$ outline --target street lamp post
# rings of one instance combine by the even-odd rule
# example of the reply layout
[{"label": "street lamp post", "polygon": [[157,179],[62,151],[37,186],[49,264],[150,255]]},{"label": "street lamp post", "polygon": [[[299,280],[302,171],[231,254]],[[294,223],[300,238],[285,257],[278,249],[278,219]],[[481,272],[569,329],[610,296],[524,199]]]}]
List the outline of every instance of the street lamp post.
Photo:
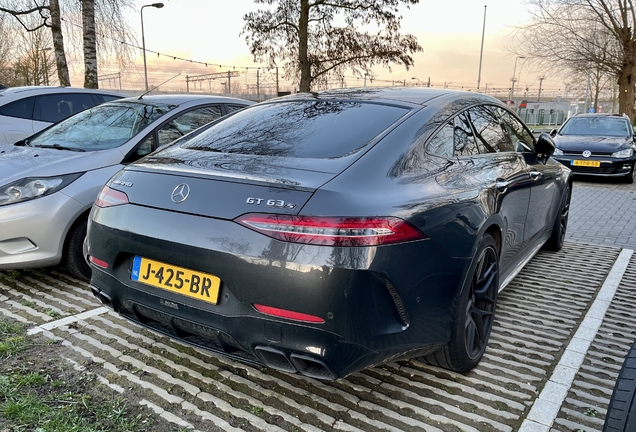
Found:
[{"label": "street lamp post", "polygon": [[518,59],[524,59],[527,57],[523,56],[518,56],[515,58],[515,62],[513,72],[513,76],[511,80],[512,81],[511,90],[511,94],[510,99],[513,100],[514,96],[514,89],[516,78],[516,71],[517,63]]},{"label": "street lamp post", "polygon": [[484,5],[484,12],[483,25],[482,32],[481,47],[480,52],[479,67],[478,74],[477,87],[477,91],[481,90],[480,89],[481,73],[482,65],[483,51],[485,32],[486,19],[486,15],[487,5]]},{"label": "street lamp post", "polygon": [[162,8],[165,5],[162,3],[155,3],[151,4],[142,6],[140,11],[141,15],[141,20],[142,42],[143,57],[144,65],[145,87],[146,93],[149,90],[147,72],[146,54],[145,41],[144,33],[143,18],[143,8],[148,7]]},{"label": "street lamp post", "polygon": [[413,77],[410,79],[415,80],[417,80],[417,85],[420,86],[420,81],[417,77]]}]

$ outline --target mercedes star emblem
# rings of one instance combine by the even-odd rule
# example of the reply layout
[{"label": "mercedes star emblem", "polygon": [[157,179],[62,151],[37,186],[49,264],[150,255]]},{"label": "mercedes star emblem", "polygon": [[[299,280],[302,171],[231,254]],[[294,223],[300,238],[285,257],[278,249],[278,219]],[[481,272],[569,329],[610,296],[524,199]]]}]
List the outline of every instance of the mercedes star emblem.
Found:
[{"label": "mercedes star emblem", "polygon": [[591,156],[592,155],[591,151],[587,150],[585,150],[582,154],[583,156],[587,158]]},{"label": "mercedes star emblem", "polygon": [[175,187],[176,188],[172,191],[172,195],[171,197],[173,202],[178,204],[186,200],[189,195],[190,191],[190,188],[188,184],[182,183]]}]

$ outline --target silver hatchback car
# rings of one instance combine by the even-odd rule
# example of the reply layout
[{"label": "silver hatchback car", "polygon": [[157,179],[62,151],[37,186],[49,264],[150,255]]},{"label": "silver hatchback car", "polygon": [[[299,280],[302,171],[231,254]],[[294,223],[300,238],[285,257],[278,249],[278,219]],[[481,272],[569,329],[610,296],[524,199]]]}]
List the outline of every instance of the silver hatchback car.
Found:
[{"label": "silver hatchback car", "polygon": [[100,190],[110,177],[125,165],[142,157],[199,127],[252,104],[248,101],[232,98],[196,95],[164,95],[122,99],[100,105],[77,114],[13,145],[0,145],[0,269],[17,269],[55,265],[61,262],[75,275],[81,278],[89,278],[91,271],[82,254],[88,213]]},{"label": "silver hatchback car", "polygon": [[0,89],[0,144],[12,144],[72,115],[102,103],[126,97],[125,95],[111,91],[81,88],[44,86],[25,86]]}]

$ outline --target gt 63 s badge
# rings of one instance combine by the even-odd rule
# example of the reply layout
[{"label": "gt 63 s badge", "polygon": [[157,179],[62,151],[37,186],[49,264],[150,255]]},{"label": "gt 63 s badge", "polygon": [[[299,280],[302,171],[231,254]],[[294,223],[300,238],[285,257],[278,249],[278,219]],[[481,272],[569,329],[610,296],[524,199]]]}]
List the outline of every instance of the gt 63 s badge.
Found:
[{"label": "gt 63 s badge", "polygon": [[298,204],[294,203],[288,203],[283,200],[270,199],[256,198],[252,197],[248,197],[245,203],[250,204],[259,205],[263,204],[267,207],[283,208],[290,209],[296,208]]}]

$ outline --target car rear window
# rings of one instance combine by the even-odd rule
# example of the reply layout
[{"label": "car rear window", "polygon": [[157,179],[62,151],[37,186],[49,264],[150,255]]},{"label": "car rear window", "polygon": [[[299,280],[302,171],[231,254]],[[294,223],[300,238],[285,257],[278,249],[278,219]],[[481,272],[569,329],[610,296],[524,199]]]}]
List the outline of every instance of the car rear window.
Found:
[{"label": "car rear window", "polygon": [[187,149],[251,155],[309,158],[334,158],[348,154],[359,149],[408,112],[407,108],[380,104],[345,101],[322,101],[292,101],[266,104],[250,107],[219,123],[182,146]]},{"label": "car rear window", "polygon": [[574,117],[567,121],[559,133],[562,135],[586,135],[599,136],[626,137],[630,137],[630,129],[628,121],[624,118],[608,117]]}]

